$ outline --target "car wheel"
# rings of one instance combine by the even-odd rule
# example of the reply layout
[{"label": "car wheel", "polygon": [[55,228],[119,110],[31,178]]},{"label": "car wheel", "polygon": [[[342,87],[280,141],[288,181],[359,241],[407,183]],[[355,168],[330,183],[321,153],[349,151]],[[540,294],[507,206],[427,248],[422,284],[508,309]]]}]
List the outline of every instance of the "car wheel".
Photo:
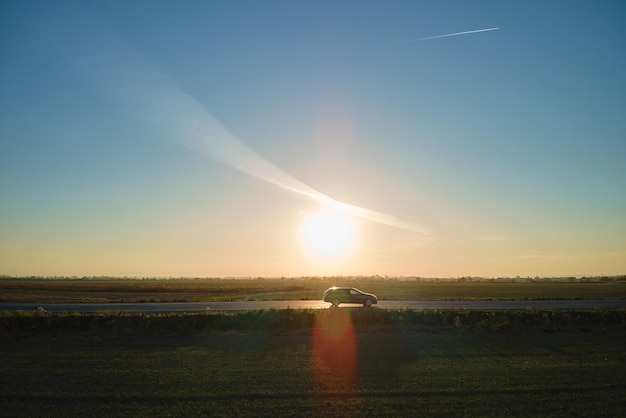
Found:
[{"label": "car wheel", "polygon": [[372,303],[373,302],[369,299],[368,299],[364,302],[363,306],[368,308],[371,307]]},{"label": "car wheel", "polygon": [[339,305],[340,301],[338,299],[334,299],[332,302],[332,306],[335,307],[337,307]]}]

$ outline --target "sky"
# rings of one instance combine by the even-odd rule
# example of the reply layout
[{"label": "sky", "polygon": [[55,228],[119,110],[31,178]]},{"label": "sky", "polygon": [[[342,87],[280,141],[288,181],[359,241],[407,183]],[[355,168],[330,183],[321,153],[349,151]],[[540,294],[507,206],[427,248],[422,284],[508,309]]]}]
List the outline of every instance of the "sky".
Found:
[{"label": "sky", "polygon": [[559,276],[620,275],[626,272],[626,4],[621,1],[233,1],[93,0],[33,1],[0,0],[0,274],[21,276],[256,277],[359,275],[442,277]]}]

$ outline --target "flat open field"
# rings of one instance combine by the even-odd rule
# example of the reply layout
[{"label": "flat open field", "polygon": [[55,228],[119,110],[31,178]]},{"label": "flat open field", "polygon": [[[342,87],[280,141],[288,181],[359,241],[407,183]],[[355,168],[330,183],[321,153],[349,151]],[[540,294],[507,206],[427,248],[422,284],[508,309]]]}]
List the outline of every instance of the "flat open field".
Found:
[{"label": "flat open field", "polygon": [[[0,313],[0,408],[3,416],[333,416],[626,416],[626,314],[625,310],[564,312],[401,311],[355,308],[256,311],[237,313],[157,314],[100,313],[91,315],[30,312]],[[355,286],[379,295],[382,299],[431,300],[486,299],[625,299],[626,283],[619,281],[595,283],[468,283],[443,282],[296,280],[57,280],[0,278],[0,296],[6,302],[207,301],[211,300],[318,299],[326,288],[335,284]]]},{"label": "flat open field", "polygon": [[151,315],[53,315],[42,313],[3,314],[0,336],[0,404],[3,416],[336,416],[626,416],[626,311],[497,313],[464,311],[436,312],[366,310],[337,308],[318,311],[281,310],[227,314],[223,313]]},{"label": "flat open field", "polygon": [[496,282],[420,281],[338,278],[308,279],[144,279],[26,279],[0,278],[0,302],[64,303],[71,302],[97,303],[116,302],[184,302],[260,300],[319,300],[327,288],[334,285],[343,286],[353,286],[375,294],[382,300],[521,300],[554,299],[626,299],[626,277],[598,282],[543,281],[519,283]]}]

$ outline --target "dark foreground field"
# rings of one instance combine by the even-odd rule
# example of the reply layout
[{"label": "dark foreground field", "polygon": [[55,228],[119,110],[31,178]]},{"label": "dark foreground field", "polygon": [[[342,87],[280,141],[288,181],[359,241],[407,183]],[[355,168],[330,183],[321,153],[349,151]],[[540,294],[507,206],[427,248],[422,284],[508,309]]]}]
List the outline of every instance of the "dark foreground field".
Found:
[{"label": "dark foreground field", "polygon": [[589,312],[512,312],[508,313],[387,311],[337,308],[319,311],[263,311],[232,314],[91,315],[3,314],[0,341],[0,415],[4,416],[403,416],[626,416],[626,311]]}]

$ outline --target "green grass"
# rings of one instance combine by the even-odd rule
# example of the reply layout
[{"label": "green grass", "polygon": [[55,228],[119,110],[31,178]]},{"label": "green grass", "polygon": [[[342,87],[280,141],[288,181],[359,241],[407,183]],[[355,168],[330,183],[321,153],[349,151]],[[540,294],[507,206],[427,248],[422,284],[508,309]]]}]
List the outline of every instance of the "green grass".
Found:
[{"label": "green grass", "polygon": [[[626,312],[531,312],[503,315],[498,313],[394,311],[337,308],[320,311],[262,311],[236,314],[100,315],[2,314],[3,331],[0,337],[0,405],[3,416],[359,416],[626,416],[626,350]],[[17,317],[24,328],[6,329]]]},{"label": "green grass", "polygon": [[319,300],[327,288],[334,285],[357,287],[364,291],[374,293],[382,300],[489,300],[586,299],[626,299],[626,280],[622,278],[593,283],[581,282],[560,282],[544,281],[525,283],[485,282],[379,280],[368,278],[286,279],[265,280],[203,279],[145,279],[141,280],[123,279],[21,279],[0,277],[0,302],[31,302],[35,303],[72,302],[142,302],[276,300]]}]

